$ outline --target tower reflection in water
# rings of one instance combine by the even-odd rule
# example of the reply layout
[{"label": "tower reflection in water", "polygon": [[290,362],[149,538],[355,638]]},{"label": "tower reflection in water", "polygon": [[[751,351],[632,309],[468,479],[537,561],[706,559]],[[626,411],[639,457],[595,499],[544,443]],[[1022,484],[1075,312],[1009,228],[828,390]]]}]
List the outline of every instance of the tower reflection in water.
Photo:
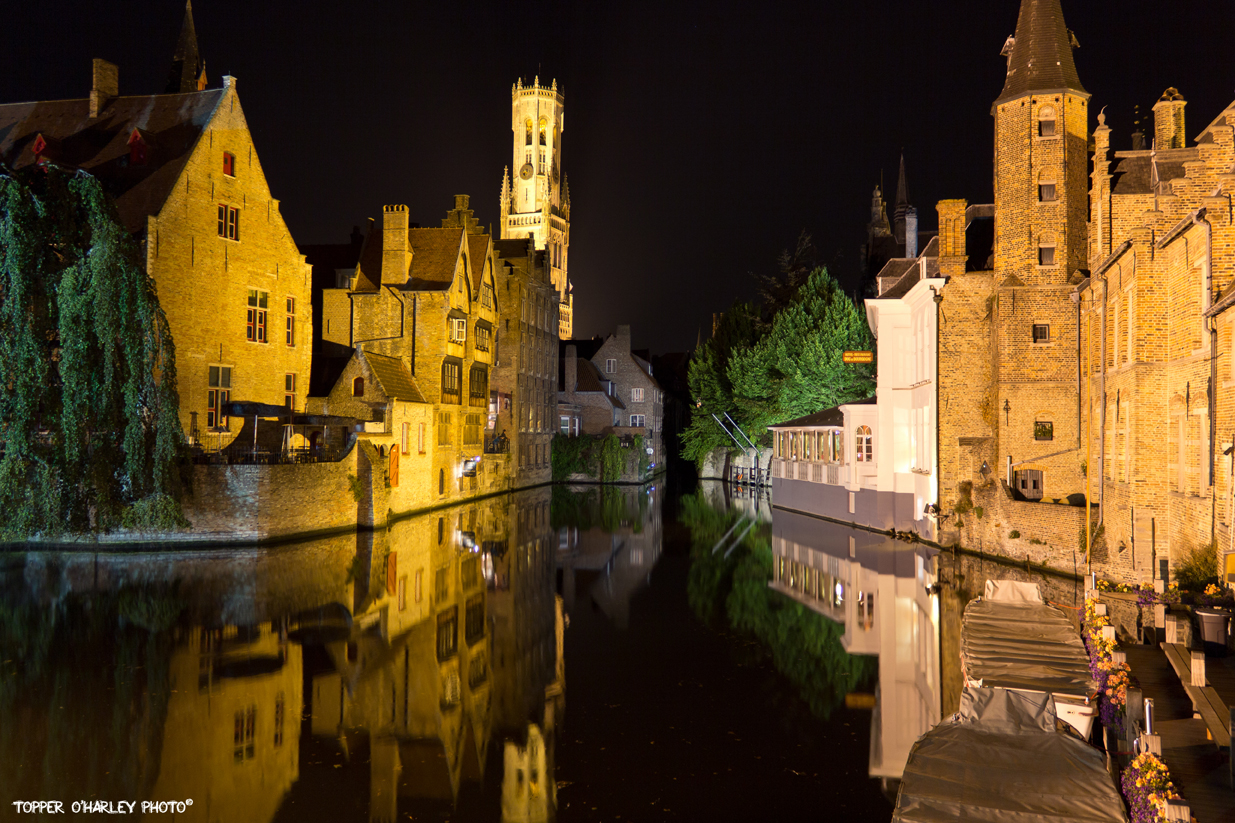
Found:
[{"label": "tower reflection in water", "polygon": [[563,615],[555,588],[556,533],[550,523],[548,490],[484,501],[398,522],[387,531],[322,539],[279,548],[136,555],[33,553],[6,556],[0,572],[0,737],[0,799],[194,800],[189,820],[364,819],[385,821],[429,811],[451,814],[464,798],[483,819],[541,821],[555,818],[554,749],[564,709]]},{"label": "tower reflection in water", "polygon": [[[769,586],[843,626],[842,644],[847,653],[878,657],[878,677],[871,720],[870,777],[881,779],[889,790],[902,775],[912,746],[921,735],[939,722],[941,713],[940,664],[940,605],[937,590],[937,550],[918,543],[907,543],[882,535],[779,509],[774,509],[772,526],[773,576]],[[860,695],[850,703],[862,705]]]}]

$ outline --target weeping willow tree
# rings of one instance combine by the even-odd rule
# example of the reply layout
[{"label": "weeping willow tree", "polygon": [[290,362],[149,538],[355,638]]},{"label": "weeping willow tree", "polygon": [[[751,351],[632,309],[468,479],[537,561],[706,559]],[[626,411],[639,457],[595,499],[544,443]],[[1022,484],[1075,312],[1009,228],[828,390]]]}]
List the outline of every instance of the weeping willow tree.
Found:
[{"label": "weeping willow tree", "polygon": [[89,174],[50,167],[12,171],[0,165],[0,512],[0,531],[6,539],[113,530],[118,527],[161,529],[186,525],[178,504],[184,439],[179,420],[174,349],[168,324],[145,268],[140,245],[120,223],[98,180]]}]

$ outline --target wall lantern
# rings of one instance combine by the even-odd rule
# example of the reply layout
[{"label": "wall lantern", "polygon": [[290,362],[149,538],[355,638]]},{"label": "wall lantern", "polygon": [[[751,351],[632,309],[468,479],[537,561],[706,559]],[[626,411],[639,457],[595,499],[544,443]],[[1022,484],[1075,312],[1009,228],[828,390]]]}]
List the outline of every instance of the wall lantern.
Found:
[{"label": "wall lantern", "polygon": [[1009,421],[1010,409],[1010,403],[1008,399],[1005,399],[1005,402],[1003,408],[1005,412],[1005,419],[1006,425]]}]

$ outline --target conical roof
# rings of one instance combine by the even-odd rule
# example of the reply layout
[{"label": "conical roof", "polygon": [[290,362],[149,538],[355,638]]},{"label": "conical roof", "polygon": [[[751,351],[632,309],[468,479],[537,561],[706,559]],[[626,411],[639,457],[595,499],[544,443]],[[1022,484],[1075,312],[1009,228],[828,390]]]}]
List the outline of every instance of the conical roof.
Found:
[{"label": "conical roof", "polygon": [[183,23],[173,60],[165,93],[186,93],[198,91],[198,81],[204,69],[204,64],[200,56],[192,13],[191,0],[187,0]]},{"label": "conical roof", "polygon": [[1005,86],[995,104],[1031,93],[1061,90],[1070,90],[1087,94],[1079,79],[1072,54],[1075,39],[1065,25],[1060,0],[1022,0],[1009,60]]}]

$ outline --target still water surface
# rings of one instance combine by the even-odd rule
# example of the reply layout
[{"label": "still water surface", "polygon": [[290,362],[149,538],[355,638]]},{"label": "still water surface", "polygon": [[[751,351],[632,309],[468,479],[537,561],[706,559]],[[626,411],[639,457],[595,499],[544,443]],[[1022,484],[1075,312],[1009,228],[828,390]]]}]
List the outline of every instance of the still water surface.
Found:
[{"label": "still water surface", "polygon": [[[718,484],[682,492],[657,486],[524,492],[400,521],[385,532],[329,538],[276,548],[154,554],[15,553],[0,558],[0,815],[9,819],[15,800],[138,802],[193,800],[176,819],[194,821],[888,820],[905,757],[917,736],[955,709],[960,687],[955,662],[959,613],[988,577],[1028,576],[981,559],[962,559],[770,508],[766,499],[735,497]],[[1036,579],[1056,601],[1076,596],[1073,585]]]}]

